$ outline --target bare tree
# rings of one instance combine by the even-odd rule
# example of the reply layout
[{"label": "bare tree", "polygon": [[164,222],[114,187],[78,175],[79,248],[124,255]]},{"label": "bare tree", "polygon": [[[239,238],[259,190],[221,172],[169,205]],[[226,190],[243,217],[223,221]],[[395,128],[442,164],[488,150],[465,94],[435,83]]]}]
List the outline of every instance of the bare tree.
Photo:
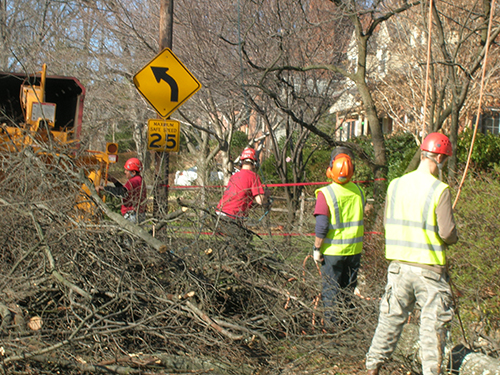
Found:
[{"label": "bare tree", "polygon": [[[297,2],[272,1],[259,3],[245,2],[239,3],[238,11],[221,31],[221,39],[225,41],[227,48],[234,48],[242,64],[238,79],[241,84],[242,101],[252,108],[251,117],[256,130],[269,136],[265,152],[273,154],[277,173],[282,183],[305,181],[307,164],[309,154],[304,153],[311,131],[319,132],[333,145],[333,138],[315,126],[320,125],[325,113],[333,102],[339,83],[339,77],[333,73],[301,72],[288,69],[273,69],[280,65],[290,66],[303,64],[307,61],[339,58],[338,50],[332,51],[325,46],[325,36],[314,32],[320,23],[326,33],[332,33],[332,24],[318,22],[315,27],[308,19],[303,17],[301,5]],[[288,221],[292,225],[302,190],[302,186],[284,187],[289,216]],[[287,163],[286,158],[291,158],[293,162]]]},{"label": "bare tree", "polygon": [[[490,44],[500,33],[500,26],[495,26],[489,41],[484,32],[489,21],[490,7],[490,1],[484,1],[482,9],[470,8],[466,10],[452,5],[451,10],[454,14],[454,19],[459,25],[457,31],[446,28],[450,23],[446,21],[447,16],[445,12],[440,12],[435,5],[432,10],[433,18],[436,23],[438,46],[440,51],[447,80],[450,84],[448,100],[444,101],[442,108],[438,105],[434,105],[438,100],[433,100],[433,106],[438,108],[437,114],[430,112],[432,116],[430,122],[432,131],[439,130],[448,116],[451,116],[450,132],[452,144],[456,150],[458,136],[460,112],[468,97],[470,87],[473,82],[473,77],[480,69],[483,62],[486,44]],[[453,176],[456,171],[457,160],[455,155],[450,162],[450,171]],[[467,23],[471,13],[480,15],[478,22],[474,24]],[[468,53],[461,53],[461,51],[468,51]]]},{"label": "bare tree", "polygon": [[[477,109],[479,89],[478,78],[482,67],[486,44],[494,41],[500,31],[494,23],[491,39],[487,42],[485,31],[488,23],[490,1],[481,3],[471,2],[437,3],[431,10],[423,6],[419,12],[412,10],[390,20],[389,24],[392,31],[392,40],[402,47],[397,51],[393,51],[393,68],[377,88],[380,105],[397,120],[401,119],[399,125],[414,132],[418,140],[420,135],[439,130],[446,126],[455,149],[460,124],[473,117]],[[429,97],[426,109],[424,103],[426,78],[428,27],[427,22],[430,10],[432,13],[432,38],[429,82]],[[496,62],[497,49],[492,49],[488,64],[487,84],[496,74]],[[449,164],[450,178],[456,171],[457,161],[455,153]],[[418,162],[418,152],[409,168],[413,170]],[[422,110],[426,111],[426,124],[422,123],[423,117]]]},{"label": "bare tree", "polygon": [[[368,74],[369,70],[368,61],[369,51],[369,41],[379,26],[396,14],[403,13],[419,2],[407,3],[397,8],[388,8],[382,3],[373,3],[371,7],[355,1],[343,2],[326,2],[316,1],[308,3],[271,1],[257,4],[245,3],[245,15],[257,16],[256,22],[253,18],[244,18],[240,21],[245,32],[242,49],[248,65],[246,75],[247,86],[252,98],[258,98],[264,95],[272,99],[278,109],[302,126],[321,137],[331,146],[335,145],[333,138],[316,123],[328,109],[328,105],[315,105],[312,114],[320,108],[323,112],[314,115],[310,118],[304,118],[302,114],[307,112],[294,101],[288,102],[284,101],[283,87],[292,88],[296,91],[289,98],[302,98],[292,81],[287,79],[285,74],[305,77],[308,71],[310,79],[326,82],[326,89],[320,95],[324,103],[335,100],[331,84],[335,81],[345,85],[339,77],[344,77],[354,82],[361,96],[368,119],[374,146],[374,159],[368,162],[380,187],[379,191],[383,196],[386,171],[386,157],[381,124],[369,84]],[[346,64],[346,48],[352,34],[355,41],[356,64],[350,69]],[[228,41],[237,44],[235,37],[227,37]],[[318,72],[315,78],[312,72]],[[304,84],[308,80],[303,78]]]},{"label": "bare tree", "polygon": [[186,103],[179,112],[185,122],[190,125],[183,128],[186,138],[196,140],[196,150],[192,141],[187,144],[189,152],[195,157],[198,168],[199,184],[205,184],[209,181],[210,171],[216,162],[220,163],[226,182],[233,172],[234,154],[231,158],[231,142],[233,133],[248,121],[249,109],[241,89],[240,73],[241,69],[237,46],[228,46],[220,37],[224,30],[232,25],[236,12],[236,6],[230,6],[224,1],[199,2],[179,1],[176,10],[176,17],[179,21],[174,30],[176,36],[174,49],[178,51],[180,57],[204,85],[194,98]]}]

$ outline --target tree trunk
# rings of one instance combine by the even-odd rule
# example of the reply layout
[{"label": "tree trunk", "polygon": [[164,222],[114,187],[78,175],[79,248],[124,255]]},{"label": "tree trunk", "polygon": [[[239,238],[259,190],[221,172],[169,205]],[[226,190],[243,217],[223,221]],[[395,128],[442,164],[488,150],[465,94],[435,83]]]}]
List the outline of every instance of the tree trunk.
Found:
[{"label": "tree trunk", "polygon": [[452,374],[467,375],[500,375],[500,361],[481,353],[473,352],[462,345],[458,345],[452,349],[452,361],[450,370]]},{"label": "tree trunk", "polygon": [[[474,352],[462,345],[456,345],[451,352],[451,360],[447,367],[447,373],[455,375],[500,375],[500,361],[481,353]],[[396,349],[393,355],[395,359],[401,362],[415,372],[419,372],[421,368],[419,339],[419,326],[411,323],[405,325]]]},{"label": "tree trunk", "polygon": [[7,48],[8,44],[7,40],[8,34],[7,36],[8,31],[7,24],[7,11],[4,4],[0,0],[0,70],[4,70],[7,71],[8,67],[8,58],[9,54],[7,52]]},{"label": "tree trunk", "polygon": [[367,116],[373,144],[374,152],[374,162],[372,167],[375,181],[374,186],[374,197],[377,203],[379,203],[384,200],[387,186],[387,171],[388,171],[384,136],[381,122],[378,116],[376,106],[369,88],[366,81],[366,74],[367,38],[360,38],[358,45],[359,50],[358,55],[358,64],[357,71],[354,78],[356,86],[361,96],[364,108]]},{"label": "tree trunk", "polygon": [[460,108],[458,108],[454,104],[451,116],[451,125],[450,140],[452,144],[452,147],[454,151],[452,156],[449,159],[448,168],[449,182],[453,183],[457,169],[457,157],[456,153],[458,140],[459,120],[459,114]]}]

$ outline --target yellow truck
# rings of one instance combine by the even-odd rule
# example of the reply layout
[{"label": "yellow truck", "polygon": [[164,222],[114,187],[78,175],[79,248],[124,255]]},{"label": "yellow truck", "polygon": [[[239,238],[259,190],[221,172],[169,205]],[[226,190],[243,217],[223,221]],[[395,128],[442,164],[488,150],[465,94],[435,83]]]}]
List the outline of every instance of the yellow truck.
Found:
[{"label": "yellow truck", "polygon": [[[76,167],[84,170],[88,178],[96,186],[107,183],[107,176],[110,164],[117,162],[118,145],[114,143],[107,143],[105,151],[81,150],[80,140],[85,92],[83,85],[75,77],[59,76],[47,76],[45,63],[41,72],[34,74],[0,72],[0,152],[6,154],[23,151],[26,147],[30,147],[37,153],[45,153],[45,160],[51,160],[55,154],[63,154],[73,159]],[[92,213],[94,206],[88,196],[89,190],[84,184],[82,190],[76,199],[76,208]]]}]

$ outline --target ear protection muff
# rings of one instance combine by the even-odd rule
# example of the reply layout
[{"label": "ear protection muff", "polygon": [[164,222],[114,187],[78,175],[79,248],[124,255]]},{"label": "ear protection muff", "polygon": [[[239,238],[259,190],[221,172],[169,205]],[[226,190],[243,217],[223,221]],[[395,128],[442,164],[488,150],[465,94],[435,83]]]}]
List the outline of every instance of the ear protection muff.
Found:
[{"label": "ear protection muff", "polygon": [[351,158],[346,154],[341,153],[335,156],[326,171],[326,176],[334,181],[339,184],[344,184],[350,181],[353,175],[354,171],[354,167]]},{"label": "ear protection muff", "polygon": [[326,171],[326,174],[327,178],[331,179],[332,180],[334,179],[332,169],[331,167],[328,167]]}]

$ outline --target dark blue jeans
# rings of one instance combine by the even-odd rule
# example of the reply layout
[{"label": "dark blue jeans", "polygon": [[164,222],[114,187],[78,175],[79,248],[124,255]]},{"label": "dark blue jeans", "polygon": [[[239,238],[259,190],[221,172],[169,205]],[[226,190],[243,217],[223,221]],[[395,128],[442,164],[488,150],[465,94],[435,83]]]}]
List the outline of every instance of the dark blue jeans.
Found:
[{"label": "dark blue jeans", "polygon": [[324,260],[321,267],[322,281],[322,299],[325,310],[325,325],[329,325],[330,323],[334,323],[337,319],[334,308],[338,301],[344,301],[343,305],[347,307],[351,297],[357,285],[357,276],[360,265],[361,253],[356,255],[346,256],[341,256],[323,255]]}]

